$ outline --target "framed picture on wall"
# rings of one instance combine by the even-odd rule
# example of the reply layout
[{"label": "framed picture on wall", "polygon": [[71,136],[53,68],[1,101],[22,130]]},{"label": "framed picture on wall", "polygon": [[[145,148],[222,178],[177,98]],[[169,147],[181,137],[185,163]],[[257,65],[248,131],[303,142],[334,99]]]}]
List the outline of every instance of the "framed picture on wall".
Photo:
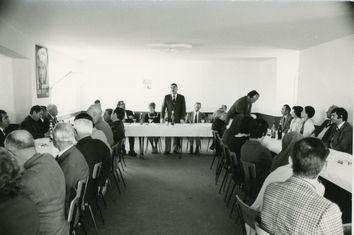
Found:
[{"label": "framed picture on wall", "polygon": [[37,45],[35,46],[36,66],[36,84],[37,98],[44,98],[49,97],[49,89],[48,68],[48,52],[47,48]]}]

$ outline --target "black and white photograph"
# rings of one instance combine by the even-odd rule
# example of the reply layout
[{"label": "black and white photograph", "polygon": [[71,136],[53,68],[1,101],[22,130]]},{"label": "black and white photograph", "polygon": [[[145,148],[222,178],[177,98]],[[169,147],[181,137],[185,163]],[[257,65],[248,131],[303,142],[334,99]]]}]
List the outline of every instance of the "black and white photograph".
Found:
[{"label": "black and white photograph", "polygon": [[352,234],[354,55],[354,1],[332,1],[164,0],[0,0],[0,235],[206,235],[348,235]]}]

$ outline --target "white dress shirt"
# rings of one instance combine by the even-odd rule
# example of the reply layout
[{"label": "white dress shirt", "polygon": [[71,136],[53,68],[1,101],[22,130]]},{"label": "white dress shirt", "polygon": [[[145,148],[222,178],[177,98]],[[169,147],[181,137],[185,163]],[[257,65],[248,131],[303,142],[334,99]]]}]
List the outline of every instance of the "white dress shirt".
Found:
[{"label": "white dress shirt", "polygon": [[293,118],[290,125],[289,132],[293,131],[296,132],[300,133],[301,129],[302,129],[303,123],[304,122],[302,118],[294,117],[296,118]]}]

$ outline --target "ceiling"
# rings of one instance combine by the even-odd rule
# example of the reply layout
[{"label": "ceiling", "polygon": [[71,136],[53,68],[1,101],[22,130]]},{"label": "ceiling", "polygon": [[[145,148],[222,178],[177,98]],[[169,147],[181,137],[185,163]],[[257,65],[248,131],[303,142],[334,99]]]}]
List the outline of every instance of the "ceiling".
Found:
[{"label": "ceiling", "polygon": [[85,50],[91,48],[123,48],[146,49],[148,44],[165,43],[186,43],[194,45],[191,51],[205,55],[219,52],[231,52],[250,47],[263,48],[278,48],[299,50],[349,35],[354,34],[353,4],[341,2],[256,2],[192,1],[84,1],[80,0],[70,1],[36,1],[32,0],[22,1],[12,0],[3,5],[0,14],[0,18],[41,44],[61,48],[80,49]]}]

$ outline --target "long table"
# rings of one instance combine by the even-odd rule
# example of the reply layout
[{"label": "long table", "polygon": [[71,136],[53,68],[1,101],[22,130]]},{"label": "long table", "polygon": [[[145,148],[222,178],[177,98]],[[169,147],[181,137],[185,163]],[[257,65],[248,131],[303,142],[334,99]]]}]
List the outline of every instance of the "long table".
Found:
[{"label": "long table", "polygon": [[[320,176],[329,181],[344,189],[352,194],[352,162],[353,156],[349,154],[331,149],[329,155],[327,159],[327,166],[321,171]],[[281,151],[282,147],[281,140],[271,138],[267,135],[263,140],[262,144],[266,147],[271,151],[277,154]]]},{"label": "long table", "polygon": [[125,124],[125,137],[139,137],[139,142],[140,158],[143,158],[144,152],[144,138],[147,137],[212,137],[211,123],[195,123],[191,124],[187,123],[181,124],[182,123],[177,123],[173,125],[169,123],[141,123],[143,124],[135,123],[131,124]]}]

